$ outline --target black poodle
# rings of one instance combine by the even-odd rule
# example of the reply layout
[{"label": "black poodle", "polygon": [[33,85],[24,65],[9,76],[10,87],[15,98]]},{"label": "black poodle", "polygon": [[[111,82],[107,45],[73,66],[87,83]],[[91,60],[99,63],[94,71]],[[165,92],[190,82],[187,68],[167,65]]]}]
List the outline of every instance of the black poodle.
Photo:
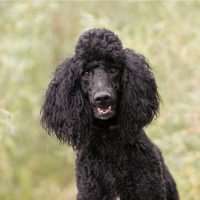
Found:
[{"label": "black poodle", "polygon": [[42,109],[42,117],[41,122],[49,134],[54,134],[58,137],[60,141],[68,143],[77,151],[76,168],[77,185],[78,191],[77,200],[177,200],[179,199],[175,183],[164,162],[160,151],[150,140],[142,129],[151,122],[158,112],[159,104],[159,97],[156,84],[150,67],[145,57],[129,49],[123,49],[120,39],[111,31],[104,29],[91,29],[81,35],[76,46],[75,55],[65,60],[59,65],[54,74],[53,80],[50,82]]}]

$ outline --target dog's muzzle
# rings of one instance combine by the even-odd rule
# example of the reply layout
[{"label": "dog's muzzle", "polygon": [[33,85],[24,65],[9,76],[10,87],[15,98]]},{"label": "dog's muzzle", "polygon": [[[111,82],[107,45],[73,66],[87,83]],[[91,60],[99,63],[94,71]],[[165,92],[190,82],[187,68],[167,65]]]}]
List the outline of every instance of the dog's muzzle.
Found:
[{"label": "dog's muzzle", "polygon": [[109,92],[105,91],[101,91],[96,93],[95,92],[93,100],[94,104],[94,113],[95,117],[99,119],[103,119],[105,120],[110,118],[114,116],[115,114],[115,104],[114,106],[112,96]]}]

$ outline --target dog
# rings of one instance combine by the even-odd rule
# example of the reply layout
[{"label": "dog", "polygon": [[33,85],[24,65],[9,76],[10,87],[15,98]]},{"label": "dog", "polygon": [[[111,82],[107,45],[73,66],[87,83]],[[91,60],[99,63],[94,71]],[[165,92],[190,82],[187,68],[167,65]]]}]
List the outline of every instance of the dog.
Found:
[{"label": "dog", "polygon": [[148,125],[158,114],[160,98],[157,90],[157,86],[150,66],[145,57],[130,49],[124,49],[121,40],[112,31],[102,28],[94,28],[83,33],[78,40],[74,56],[65,59],[56,69],[47,90],[42,108],[42,114],[41,121],[43,126],[49,134],[56,135],[61,142],[69,144],[75,150],[77,155],[76,162],[76,175],[78,192],[76,200],[179,200],[179,196],[177,191],[175,182],[165,164],[160,151],[157,146],[153,144],[144,131],[144,127]]}]

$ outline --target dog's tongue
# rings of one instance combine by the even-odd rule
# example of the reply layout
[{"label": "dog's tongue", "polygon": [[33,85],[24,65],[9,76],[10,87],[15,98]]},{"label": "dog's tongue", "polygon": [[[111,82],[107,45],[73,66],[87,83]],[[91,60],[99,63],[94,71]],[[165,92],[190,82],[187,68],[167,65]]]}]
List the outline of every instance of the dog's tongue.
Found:
[{"label": "dog's tongue", "polygon": [[98,106],[97,108],[103,111],[108,109],[112,106],[110,105],[101,105],[103,106]]}]

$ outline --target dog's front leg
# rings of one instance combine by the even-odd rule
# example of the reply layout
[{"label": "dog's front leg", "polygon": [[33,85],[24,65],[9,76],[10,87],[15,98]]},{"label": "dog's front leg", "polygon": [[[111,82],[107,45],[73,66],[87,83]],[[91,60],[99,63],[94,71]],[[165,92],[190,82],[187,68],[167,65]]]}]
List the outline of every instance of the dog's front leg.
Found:
[{"label": "dog's front leg", "polygon": [[[150,161],[148,165],[147,164],[143,165],[138,161],[137,162],[137,166],[130,168],[129,169],[127,165],[127,170],[129,171],[126,176],[117,180],[117,189],[120,195],[120,200],[167,200],[166,195],[166,187],[162,172],[161,171],[159,164],[159,161],[157,161],[158,165],[154,163],[154,166]],[[130,164],[130,166],[134,166],[134,164]],[[144,159],[143,162],[145,162]]]},{"label": "dog's front leg", "polygon": [[[166,192],[164,186],[160,181],[155,181],[158,183],[155,183],[153,179],[148,181],[141,176],[140,177],[130,176],[131,177],[126,177],[126,180],[120,182],[119,181],[120,185],[118,188],[120,199],[121,200],[167,200],[166,197]],[[136,181],[137,179],[137,183]]]},{"label": "dog's front leg", "polygon": [[114,190],[113,192],[111,186],[105,179],[105,173],[103,167],[101,166],[102,162],[98,161],[85,160],[85,162],[81,161],[77,162],[76,176],[77,178],[77,190],[78,188],[77,200],[113,200],[115,199],[115,195]]},{"label": "dog's front leg", "polygon": [[115,199],[111,197],[109,193],[102,189],[102,187],[96,185],[90,184],[92,183],[88,183],[84,185],[83,184],[80,188],[79,186],[78,189],[77,200],[113,200]]}]

